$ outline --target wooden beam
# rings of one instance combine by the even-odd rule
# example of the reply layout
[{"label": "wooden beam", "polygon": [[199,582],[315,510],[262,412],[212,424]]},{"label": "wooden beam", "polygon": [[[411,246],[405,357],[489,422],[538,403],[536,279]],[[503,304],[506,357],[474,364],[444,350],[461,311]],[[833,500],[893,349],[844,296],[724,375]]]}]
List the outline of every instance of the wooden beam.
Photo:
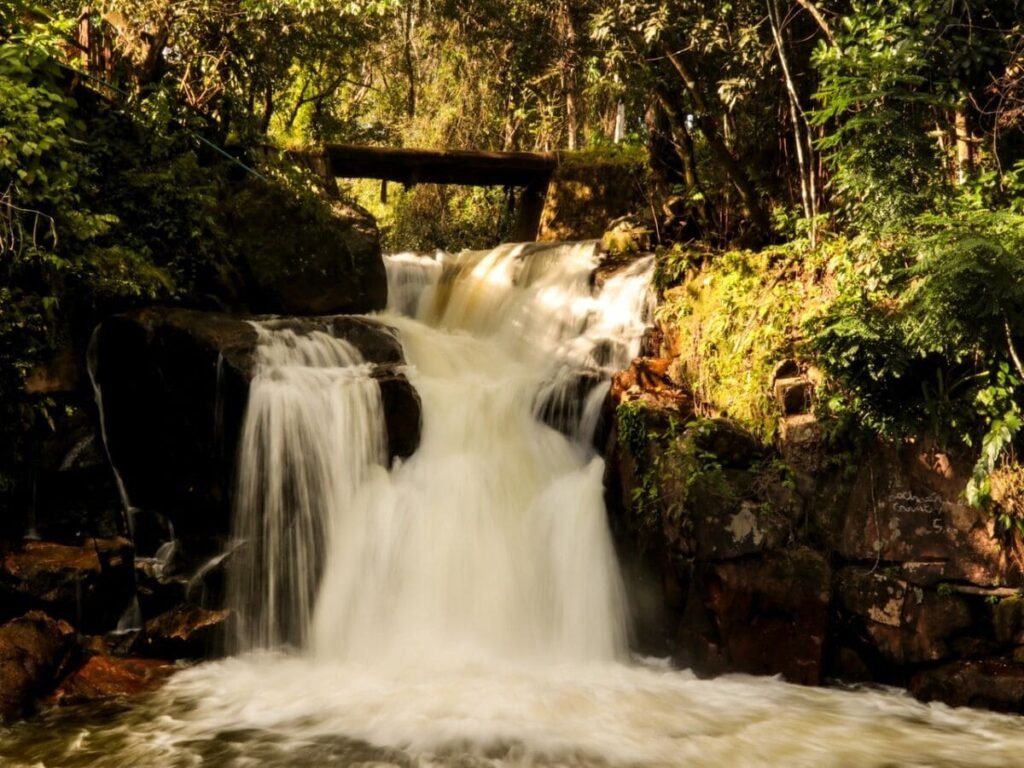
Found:
[{"label": "wooden beam", "polygon": [[556,153],[502,152],[447,150],[443,151],[327,144],[320,149],[288,152],[295,158],[309,160],[319,157],[325,159],[331,174],[340,178],[371,178],[408,184],[431,183],[485,186],[545,186],[558,163]]}]

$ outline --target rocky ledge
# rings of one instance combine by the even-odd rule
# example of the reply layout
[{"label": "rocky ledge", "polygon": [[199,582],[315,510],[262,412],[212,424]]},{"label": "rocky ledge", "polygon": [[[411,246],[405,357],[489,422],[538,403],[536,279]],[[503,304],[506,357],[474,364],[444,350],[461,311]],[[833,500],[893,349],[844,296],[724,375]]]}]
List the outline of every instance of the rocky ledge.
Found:
[{"label": "rocky ledge", "polygon": [[[181,309],[151,308],[110,318],[98,328],[93,351],[95,379],[100,391],[107,448],[130,502],[143,515],[158,515],[173,524],[177,537],[206,556],[219,550],[230,529],[230,500],[235,456],[254,370],[258,333],[246,317]],[[374,375],[380,384],[391,457],[406,457],[418,446],[420,430],[420,399],[402,372],[404,357],[395,330],[370,318],[334,316],[273,319],[273,324],[300,332],[323,331],[351,342],[374,367]],[[142,551],[148,542],[137,540]]]},{"label": "rocky ledge", "polygon": [[646,651],[667,653],[702,676],[734,672],[777,674],[796,683],[875,682],[904,686],[921,699],[1024,713],[1024,579],[1013,548],[997,530],[993,516],[962,501],[971,464],[920,444],[849,446],[829,445],[809,408],[814,386],[798,365],[781,366],[772,387],[784,419],[777,443],[766,446],[727,418],[700,419],[670,360],[642,358],[615,379],[610,396],[613,426],[607,447],[607,487],[613,525],[633,596],[636,623]]}]

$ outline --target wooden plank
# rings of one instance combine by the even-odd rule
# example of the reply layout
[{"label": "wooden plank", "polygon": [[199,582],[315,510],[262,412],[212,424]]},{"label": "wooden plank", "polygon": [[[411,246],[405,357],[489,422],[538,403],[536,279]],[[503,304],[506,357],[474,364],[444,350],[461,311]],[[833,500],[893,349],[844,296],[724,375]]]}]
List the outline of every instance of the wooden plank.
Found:
[{"label": "wooden plank", "polygon": [[292,152],[293,156],[311,159],[318,156],[325,159],[331,173],[338,178],[371,178],[408,184],[431,183],[488,186],[534,186],[547,183],[558,162],[556,153],[462,151],[457,149],[442,151],[329,144],[318,150]]}]

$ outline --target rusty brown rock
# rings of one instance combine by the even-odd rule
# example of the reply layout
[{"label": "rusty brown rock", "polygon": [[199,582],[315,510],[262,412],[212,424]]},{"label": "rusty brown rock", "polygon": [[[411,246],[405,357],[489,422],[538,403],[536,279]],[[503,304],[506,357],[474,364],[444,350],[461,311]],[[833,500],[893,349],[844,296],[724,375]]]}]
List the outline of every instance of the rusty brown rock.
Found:
[{"label": "rusty brown rock", "polygon": [[947,456],[909,445],[898,449],[880,445],[872,449],[871,458],[861,467],[851,492],[838,539],[838,552],[846,561],[929,562],[934,579],[960,580],[983,586],[1013,583],[1020,580],[1020,572],[996,536],[993,516],[984,511],[970,507],[960,500],[968,478],[967,470],[953,466]]},{"label": "rusty brown rock", "polygon": [[130,658],[116,657],[104,655],[95,655],[88,658],[82,666],[64,680],[50,697],[50,702],[62,705],[69,705],[93,702],[106,699],[138,695],[158,688],[176,669],[175,665],[163,659]]},{"label": "rusty brown rock", "polygon": [[0,563],[0,597],[7,611],[19,613],[29,610],[42,610],[55,617],[69,621],[86,631],[105,631],[112,628],[132,598],[134,588],[132,544],[125,538],[88,539],[78,546],[33,541],[25,542],[20,548],[7,552]]},{"label": "rusty brown rock", "polygon": [[76,648],[74,629],[65,622],[56,620],[39,611],[32,611],[0,627],[0,722],[27,714],[35,701],[49,692],[72,662]]},{"label": "rusty brown rock", "polygon": [[823,671],[823,653],[827,630],[831,575],[828,564],[819,554],[807,548],[735,561],[712,563],[703,568],[698,580],[703,586],[691,590],[690,602],[700,600],[700,609],[687,608],[697,625],[695,633],[684,629],[682,659],[703,672],[713,674],[725,671],[738,671],[753,674],[780,674],[789,681],[813,685],[821,683]]},{"label": "rusty brown rock", "polygon": [[1015,662],[1009,657],[976,661],[958,661],[918,673],[910,680],[909,691],[915,697],[924,701],[939,701],[952,706],[965,706],[985,708],[998,711],[1017,712],[1024,710],[1024,665]]},{"label": "rusty brown rock", "polygon": [[179,606],[146,622],[144,629],[134,645],[133,650],[137,655],[166,659],[195,659],[216,657],[223,654],[226,634],[234,614],[229,610],[212,610],[191,606]]}]

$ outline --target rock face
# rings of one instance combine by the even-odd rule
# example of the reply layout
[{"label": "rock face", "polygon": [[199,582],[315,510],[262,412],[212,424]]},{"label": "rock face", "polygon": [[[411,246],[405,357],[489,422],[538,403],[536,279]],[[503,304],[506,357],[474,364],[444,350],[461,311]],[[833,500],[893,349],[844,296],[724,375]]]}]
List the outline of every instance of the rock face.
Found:
[{"label": "rock face", "polygon": [[634,161],[624,157],[586,158],[585,153],[578,158],[572,153],[563,153],[562,161],[552,177],[545,200],[538,240],[548,241],[598,239],[602,237],[609,223],[634,211],[648,211],[648,205],[639,194],[635,179],[644,172],[642,160]]},{"label": "rock face", "polygon": [[[108,449],[132,506],[172,521],[178,537],[187,543],[204,540],[197,554],[219,552],[219,540],[229,533],[234,457],[243,422],[258,336],[253,326],[240,317],[178,309],[153,308],[111,318],[100,326],[95,341],[95,375],[101,392]],[[372,320],[340,316],[278,320],[278,325],[301,331],[322,330],[352,342],[368,362],[375,363],[387,414],[389,445],[393,456],[407,456],[418,446],[420,421],[419,398],[400,370],[403,360],[400,343],[390,328]],[[157,535],[152,542],[136,541],[142,554],[160,540]]]},{"label": "rock face", "polygon": [[134,596],[133,552],[131,543],[123,538],[109,539],[90,539],[77,546],[46,542],[27,542],[20,548],[7,552],[0,563],[0,604],[7,618],[29,610],[40,610],[71,623],[85,631],[106,631],[113,628]]},{"label": "rock face", "polygon": [[76,648],[73,628],[65,622],[57,621],[35,610],[0,627],[0,721],[9,720],[26,714],[36,699],[48,693],[72,663]]},{"label": "rock face", "polygon": [[61,705],[74,705],[136,695],[157,689],[177,668],[166,660],[116,657],[100,654],[90,656],[81,667],[67,677],[49,697],[50,702]]},{"label": "rock face", "polygon": [[251,312],[297,315],[354,314],[380,310],[386,306],[387,284],[376,221],[367,211],[353,204],[333,201],[312,205],[297,198],[281,187],[250,179],[225,203],[225,225],[241,258],[243,277],[243,303]]},{"label": "rock face", "polygon": [[798,365],[783,369],[765,388],[776,393],[782,429],[776,445],[764,445],[726,419],[698,419],[670,359],[641,358],[615,379],[611,394],[612,422],[606,479],[613,525],[637,604],[648,607],[637,628],[649,651],[666,651],[701,675],[733,671],[781,675],[794,682],[817,684],[824,680],[872,681],[905,686],[922,699],[1024,712],[1024,574],[996,529],[993,515],[968,507],[962,500],[970,466],[921,444],[866,446],[857,454],[828,449],[809,407],[814,385]]},{"label": "rock face", "polygon": [[191,659],[212,658],[223,654],[226,646],[226,634],[229,630],[233,615],[230,610],[210,610],[192,606],[184,605],[175,608],[148,621],[132,649],[140,655],[165,659]]}]

